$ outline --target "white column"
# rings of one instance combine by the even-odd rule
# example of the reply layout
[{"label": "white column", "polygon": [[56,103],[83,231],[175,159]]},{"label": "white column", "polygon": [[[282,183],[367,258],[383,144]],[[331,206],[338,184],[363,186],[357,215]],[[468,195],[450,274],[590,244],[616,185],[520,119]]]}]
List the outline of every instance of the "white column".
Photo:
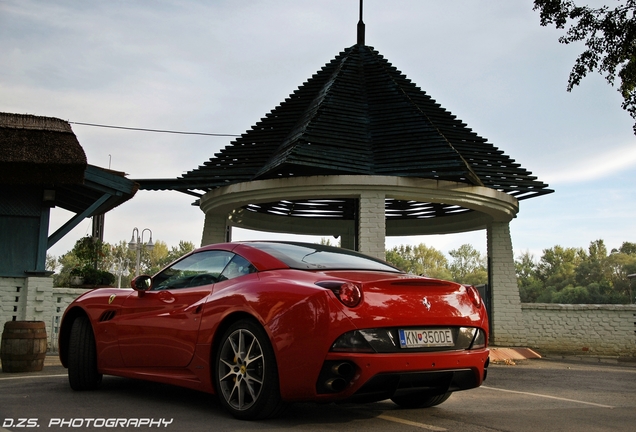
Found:
[{"label": "white column", "polygon": [[523,346],[527,344],[527,333],[525,328],[516,276],[512,244],[508,222],[492,222],[487,229],[487,236],[491,297],[492,295],[491,312],[492,320],[490,324],[491,330],[491,341],[493,345],[502,346]]},{"label": "white column", "polygon": [[380,192],[363,192],[360,196],[359,204],[358,223],[358,251],[365,254],[384,260],[386,256],[385,251],[386,222],[385,209],[385,194]]},{"label": "white column", "polygon": [[228,240],[228,230],[227,217],[226,215],[212,214],[206,214],[205,219],[203,232],[201,246],[218,243],[222,243]]}]

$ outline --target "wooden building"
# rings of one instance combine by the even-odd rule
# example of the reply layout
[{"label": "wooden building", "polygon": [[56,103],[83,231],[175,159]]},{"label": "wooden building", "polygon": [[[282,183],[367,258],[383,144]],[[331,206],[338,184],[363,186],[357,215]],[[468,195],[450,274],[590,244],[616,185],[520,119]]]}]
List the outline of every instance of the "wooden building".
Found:
[{"label": "wooden building", "polygon": [[[47,250],[86,218],[96,218],[133,197],[138,189],[138,184],[128,179],[121,173],[89,165],[84,152],[68,122],[55,118],[18,114],[0,113],[0,279],[11,279],[0,283],[0,289],[8,287],[13,290],[28,287],[28,278],[41,278],[38,284],[43,292],[53,287],[45,267]],[[50,211],[55,206],[69,211],[72,215],[66,223],[53,233],[49,233]],[[23,304],[20,311],[9,310],[16,319],[32,319]],[[3,307],[18,308],[3,301]],[[102,227],[97,223],[97,231]]]}]

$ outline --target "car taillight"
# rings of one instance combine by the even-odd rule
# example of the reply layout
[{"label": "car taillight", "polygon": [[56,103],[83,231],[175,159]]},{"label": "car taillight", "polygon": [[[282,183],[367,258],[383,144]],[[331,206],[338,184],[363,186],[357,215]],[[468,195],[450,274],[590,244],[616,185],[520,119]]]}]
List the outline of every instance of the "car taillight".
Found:
[{"label": "car taillight", "polygon": [[346,333],[342,335],[332,344],[331,351],[336,352],[365,352],[370,353],[375,352],[361,331],[355,330]]},{"label": "car taillight", "polygon": [[480,329],[477,329],[477,331],[474,339],[469,349],[481,349],[486,347],[487,346],[487,342],[485,337],[485,333]]},{"label": "car taillight", "polygon": [[345,305],[349,307],[354,307],[358,305],[361,301],[362,295],[360,288],[356,285],[352,283],[348,282],[342,285],[338,290],[337,295],[341,302]]},{"label": "car taillight", "polygon": [[478,308],[480,308],[482,304],[482,300],[480,295],[477,289],[473,286],[466,286],[467,293],[470,299],[474,305]]},{"label": "car taillight", "polygon": [[348,307],[355,307],[361,302],[362,296],[362,289],[356,284],[351,282],[333,281],[320,281],[315,284],[324,288],[330,289],[343,304]]}]

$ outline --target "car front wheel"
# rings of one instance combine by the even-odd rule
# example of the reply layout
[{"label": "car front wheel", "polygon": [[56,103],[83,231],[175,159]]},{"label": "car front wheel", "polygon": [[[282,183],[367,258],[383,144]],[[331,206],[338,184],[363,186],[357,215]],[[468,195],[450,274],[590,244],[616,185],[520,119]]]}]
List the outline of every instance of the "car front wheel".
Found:
[{"label": "car front wheel", "polygon": [[91,325],[87,317],[82,316],[75,319],[72,325],[70,335],[68,357],[68,374],[70,386],[74,390],[93,390],[100,386],[102,379],[102,374],[99,373],[97,367],[97,357],[95,339]]},{"label": "car front wheel", "polygon": [[236,418],[247,420],[268,418],[278,415],[284,409],[284,403],[281,401],[277,367],[274,353],[267,334],[259,325],[250,320],[241,320],[231,325],[223,335],[215,357],[214,374],[216,391],[224,408]]}]

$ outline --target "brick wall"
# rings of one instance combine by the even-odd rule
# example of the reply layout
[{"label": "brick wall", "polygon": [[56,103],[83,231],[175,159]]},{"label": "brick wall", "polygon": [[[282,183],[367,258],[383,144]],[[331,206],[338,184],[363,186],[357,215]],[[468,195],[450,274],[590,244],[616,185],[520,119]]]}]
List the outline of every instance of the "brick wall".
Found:
[{"label": "brick wall", "polygon": [[550,304],[522,304],[523,318],[526,329],[528,345],[541,351],[562,353],[636,357],[636,305],[572,305]]}]

